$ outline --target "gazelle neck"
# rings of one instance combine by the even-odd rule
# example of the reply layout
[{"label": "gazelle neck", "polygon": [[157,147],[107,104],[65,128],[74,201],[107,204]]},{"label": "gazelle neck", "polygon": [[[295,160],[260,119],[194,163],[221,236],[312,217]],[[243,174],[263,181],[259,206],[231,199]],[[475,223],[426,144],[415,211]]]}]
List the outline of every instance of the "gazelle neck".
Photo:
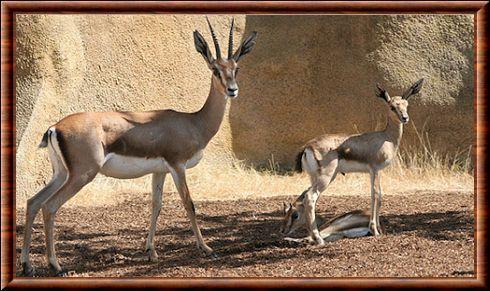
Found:
[{"label": "gazelle neck", "polygon": [[201,109],[195,113],[197,126],[201,129],[201,133],[203,138],[206,143],[217,133],[221,124],[226,109],[227,97],[224,90],[219,82],[216,78],[212,76],[211,79],[211,86],[209,94],[207,99],[205,103]]},{"label": "gazelle neck", "polygon": [[384,131],[388,136],[389,141],[393,142],[397,148],[399,145],[402,137],[403,131],[403,125],[399,120],[394,118],[390,112],[390,110],[388,110],[387,123],[386,127]]}]

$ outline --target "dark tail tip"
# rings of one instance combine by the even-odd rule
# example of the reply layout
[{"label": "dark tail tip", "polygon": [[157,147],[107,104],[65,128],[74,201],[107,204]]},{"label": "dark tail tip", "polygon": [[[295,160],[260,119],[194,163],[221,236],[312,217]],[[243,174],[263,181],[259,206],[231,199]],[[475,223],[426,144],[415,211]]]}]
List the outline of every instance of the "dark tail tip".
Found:
[{"label": "dark tail tip", "polygon": [[49,128],[44,134],[42,138],[42,140],[38,147],[41,148],[46,148],[48,145],[48,140],[50,132]]},{"label": "dark tail tip", "polygon": [[295,171],[301,173],[302,171],[302,158],[304,151],[305,150],[303,150],[299,152],[296,157]]}]

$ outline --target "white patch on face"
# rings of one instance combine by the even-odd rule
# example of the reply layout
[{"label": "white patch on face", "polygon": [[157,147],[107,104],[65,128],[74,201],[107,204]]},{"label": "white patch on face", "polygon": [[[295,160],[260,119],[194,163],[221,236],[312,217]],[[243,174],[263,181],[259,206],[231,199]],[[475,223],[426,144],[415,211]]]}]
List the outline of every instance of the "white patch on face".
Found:
[{"label": "white patch on face", "polygon": [[234,99],[238,97],[238,89],[235,91],[233,92],[235,93],[231,94],[227,93],[228,97],[231,97],[229,98]]}]

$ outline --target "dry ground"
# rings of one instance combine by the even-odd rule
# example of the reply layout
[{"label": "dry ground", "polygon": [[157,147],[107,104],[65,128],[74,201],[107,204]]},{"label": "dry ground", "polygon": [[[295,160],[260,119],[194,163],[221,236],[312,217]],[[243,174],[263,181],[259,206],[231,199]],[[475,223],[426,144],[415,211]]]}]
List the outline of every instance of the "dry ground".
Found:
[{"label": "dry ground", "polygon": [[[280,222],[282,201],[294,199],[290,196],[222,201],[200,201],[196,203],[198,218],[205,239],[216,252],[218,258],[204,257],[198,251],[184,210],[176,193],[165,194],[164,206],[160,215],[155,242],[160,257],[158,263],[148,263],[144,248],[150,214],[149,200],[140,198],[131,198],[116,205],[64,207],[60,210],[56,219],[57,256],[62,266],[74,276],[126,277],[155,276],[167,277],[234,276],[260,277],[281,276],[293,277],[298,276],[320,277],[347,276],[417,277],[421,276],[442,277],[474,276],[474,209],[473,191],[414,191],[400,195],[384,195],[381,221],[388,233],[380,238],[368,237],[342,240],[320,247],[300,245],[284,241],[278,233]],[[317,215],[327,218],[350,210],[361,209],[369,205],[369,194],[342,196],[322,195],[317,206]],[[38,276],[50,276],[44,257],[45,250],[41,215],[37,215],[31,257]],[[18,271],[25,214],[22,208],[17,213],[17,267]]]}]

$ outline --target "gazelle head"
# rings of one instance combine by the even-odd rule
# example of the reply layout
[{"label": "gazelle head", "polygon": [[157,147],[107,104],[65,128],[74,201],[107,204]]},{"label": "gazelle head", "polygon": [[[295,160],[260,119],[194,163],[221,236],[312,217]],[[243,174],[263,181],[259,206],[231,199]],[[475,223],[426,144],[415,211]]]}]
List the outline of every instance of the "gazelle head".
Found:
[{"label": "gazelle head", "polygon": [[398,96],[390,97],[387,91],[382,88],[377,84],[376,89],[376,96],[385,100],[390,110],[389,114],[391,119],[400,123],[404,124],[408,123],[409,119],[408,110],[408,98],[411,96],[417,94],[421,90],[424,79],[422,78],[416,82],[404,92],[402,96]]},{"label": "gazelle head", "polygon": [[212,37],[216,52],[216,60],[212,55],[208,45],[204,38],[198,31],[194,31],[194,41],[196,50],[203,56],[208,66],[212,71],[214,80],[226,97],[234,99],[238,96],[238,85],[236,81],[236,77],[239,69],[238,62],[244,55],[250,52],[255,44],[255,39],[257,35],[257,32],[253,32],[245,39],[233,54],[233,39],[234,19],[232,19],[229,36],[228,55],[226,59],[222,58],[219,44],[215,33],[207,17],[206,18]]},{"label": "gazelle head", "polygon": [[287,235],[291,234],[299,228],[306,225],[306,221],[304,213],[305,213],[305,209],[303,201],[305,195],[308,190],[307,190],[302,193],[294,203],[289,203],[283,202],[283,215],[284,213],[283,221],[281,226],[280,231],[283,235]]}]

